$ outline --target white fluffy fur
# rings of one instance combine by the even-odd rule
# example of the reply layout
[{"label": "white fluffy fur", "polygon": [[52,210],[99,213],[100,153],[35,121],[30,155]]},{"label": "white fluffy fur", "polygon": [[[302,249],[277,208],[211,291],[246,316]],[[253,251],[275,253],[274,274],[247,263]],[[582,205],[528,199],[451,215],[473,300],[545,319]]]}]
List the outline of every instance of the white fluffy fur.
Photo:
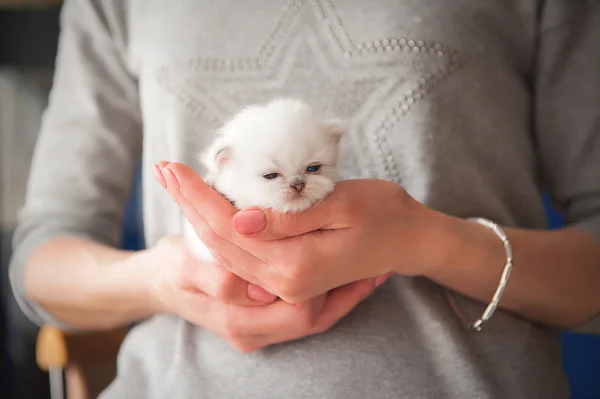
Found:
[{"label": "white fluffy fur", "polygon": [[[213,143],[200,157],[200,161],[207,167],[209,174],[206,179],[217,190],[233,202],[238,209],[253,207],[268,208],[280,212],[299,212],[307,209],[321,200],[333,190],[337,176],[338,146],[344,130],[344,124],[336,119],[325,119],[302,101],[284,98],[275,100],[265,105],[247,107],[237,114],[219,130]],[[204,260],[213,260],[210,252],[198,238],[190,225],[186,223],[184,233],[194,254]],[[291,187],[292,183],[299,180],[304,182],[304,188],[299,194]],[[322,166],[318,172],[307,172],[306,167],[317,164]],[[262,176],[271,173],[277,173],[279,177],[269,180]]]}]

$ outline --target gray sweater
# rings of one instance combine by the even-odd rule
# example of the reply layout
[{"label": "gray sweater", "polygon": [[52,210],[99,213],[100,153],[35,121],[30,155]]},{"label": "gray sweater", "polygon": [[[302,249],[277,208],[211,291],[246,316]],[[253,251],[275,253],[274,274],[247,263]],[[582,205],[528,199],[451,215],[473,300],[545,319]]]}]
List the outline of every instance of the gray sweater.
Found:
[{"label": "gray sweater", "polygon": [[[597,1],[567,0],[458,1],[438,0],[289,0],[179,0],[72,0],[65,3],[54,87],[33,162],[27,200],[17,230],[10,278],[22,309],[36,322],[57,322],[24,294],[21,279],[25,259],[42,243],[61,235],[81,236],[116,246],[122,212],[137,164],[142,160],[145,234],[149,247],[163,235],[181,232],[179,210],[153,178],[149,165],[162,159],[192,164],[193,154],[207,144],[215,128],[243,105],[282,95],[295,95],[326,111],[350,120],[342,161],[343,179],[371,177],[395,181],[428,207],[460,217],[484,216],[505,225],[544,229],[546,225],[541,193],[544,187],[565,214],[568,223],[600,237],[600,9]],[[568,385],[561,366],[559,331],[499,310],[481,333],[471,333],[462,326],[437,285],[425,279],[396,276],[390,280],[327,333],[242,355],[208,332],[172,315],[159,315],[135,327],[124,342],[119,359],[119,375],[102,398],[451,398],[544,399],[568,397]],[[459,307],[474,320],[487,306],[457,295]],[[582,330],[600,332],[599,319],[581,326]]]}]

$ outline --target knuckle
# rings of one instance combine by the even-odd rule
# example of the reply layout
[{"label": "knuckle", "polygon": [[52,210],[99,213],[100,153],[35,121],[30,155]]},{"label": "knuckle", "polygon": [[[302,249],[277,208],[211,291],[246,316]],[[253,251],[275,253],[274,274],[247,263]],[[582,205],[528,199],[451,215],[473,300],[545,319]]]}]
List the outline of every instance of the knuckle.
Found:
[{"label": "knuckle", "polygon": [[261,348],[254,345],[246,342],[242,340],[228,340],[229,344],[238,352],[242,354],[248,354],[254,352]]},{"label": "knuckle", "polygon": [[295,250],[295,245],[290,248],[286,245],[276,245],[271,246],[268,251],[266,260],[270,262],[276,263],[282,259],[288,259],[293,258]]},{"label": "knuckle", "polygon": [[176,266],[169,269],[170,274],[177,287],[186,289],[199,288],[197,285],[199,283],[198,274],[199,276],[198,262],[190,255],[184,254],[181,258],[175,260]]},{"label": "knuckle", "polygon": [[214,290],[214,294],[215,298],[226,302],[231,299],[231,294],[235,276],[231,273],[219,267],[219,271],[217,273]]},{"label": "knuckle", "polygon": [[289,303],[294,304],[298,302],[298,290],[292,280],[287,280],[282,283],[276,285],[274,288],[279,297],[280,297]]},{"label": "knuckle", "polygon": [[327,332],[331,327],[331,325],[324,323],[318,323],[314,325],[312,331],[313,329],[314,334],[321,334]]},{"label": "knuckle", "polygon": [[317,319],[313,312],[312,312],[308,306],[301,306],[300,311],[297,317],[297,322],[298,328],[302,331],[310,331],[317,327]]},{"label": "knuckle", "polygon": [[181,268],[178,268],[174,273],[174,279],[177,287],[188,289],[193,286],[194,276],[194,272],[193,268],[189,267],[187,263],[183,263]]},{"label": "knuckle", "polygon": [[305,253],[293,251],[291,258],[291,261],[285,264],[282,269],[284,270],[289,280],[293,281],[296,280],[302,280],[311,274],[311,264],[308,257]]},{"label": "knuckle", "polygon": [[286,278],[293,284],[294,280],[302,278],[304,273],[303,274],[303,269],[300,263],[296,262],[292,262],[294,263],[290,263],[285,266]]},{"label": "knuckle", "polygon": [[280,271],[277,281],[273,281],[271,285],[279,296],[293,303],[298,303],[298,299],[302,297],[305,286],[314,279],[313,266],[309,256],[304,253],[307,251],[299,251],[291,248],[292,253],[284,263],[274,264],[273,266]]},{"label": "knuckle", "polygon": [[224,291],[223,285],[217,282],[216,282],[213,289],[213,293],[212,294],[214,298],[220,301],[224,301],[227,295],[225,289]]},{"label": "knuckle", "polygon": [[243,334],[243,330],[241,329],[237,320],[228,313],[224,317],[222,328],[221,329],[224,336],[231,340],[237,341],[241,338]]},{"label": "knuckle", "polygon": [[236,325],[234,321],[228,321],[223,324],[222,331],[224,336],[230,339],[234,339],[239,338],[241,334],[240,333],[238,326]]}]

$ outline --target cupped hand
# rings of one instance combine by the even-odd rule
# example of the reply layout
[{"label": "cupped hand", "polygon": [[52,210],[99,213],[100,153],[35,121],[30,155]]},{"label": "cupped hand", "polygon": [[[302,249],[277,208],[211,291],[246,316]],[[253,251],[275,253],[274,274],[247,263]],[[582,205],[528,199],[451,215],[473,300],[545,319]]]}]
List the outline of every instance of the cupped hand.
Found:
[{"label": "cupped hand", "polygon": [[220,255],[224,266],[246,280],[259,285],[290,303],[298,303],[354,281],[388,275],[395,272],[405,275],[419,275],[436,261],[436,239],[437,213],[428,209],[413,199],[397,184],[382,180],[371,179],[343,181],[337,184],[334,192],[323,201],[305,212],[293,214],[278,214],[261,210],[246,210],[238,212],[226,199],[206,185],[192,169],[177,163],[161,163],[156,167],[160,172],[158,178],[182,209],[205,244]]},{"label": "cupped hand", "polygon": [[260,287],[243,280],[218,264],[198,261],[187,248],[183,236],[167,236],[158,241],[155,246],[146,251],[139,252],[134,261],[147,266],[143,272],[152,274],[150,281],[151,298],[155,300],[155,307],[160,311],[171,311],[177,300],[186,297],[193,298],[196,293],[202,293],[216,299],[232,305],[249,306],[259,306],[274,302],[277,297]]},{"label": "cupped hand", "polygon": [[131,261],[138,265],[149,283],[149,297],[156,312],[176,314],[194,324],[204,328],[219,336],[240,352],[251,352],[273,344],[292,340],[326,331],[376,288],[375,280],[365,280],[342,287],[297,305],[288,304],[256,286],[256,292],[252,293],[251,285],[217,265],[198,261],[189,253],[181,236],[170,236],[162,239],[154,246],[133,256]]}]

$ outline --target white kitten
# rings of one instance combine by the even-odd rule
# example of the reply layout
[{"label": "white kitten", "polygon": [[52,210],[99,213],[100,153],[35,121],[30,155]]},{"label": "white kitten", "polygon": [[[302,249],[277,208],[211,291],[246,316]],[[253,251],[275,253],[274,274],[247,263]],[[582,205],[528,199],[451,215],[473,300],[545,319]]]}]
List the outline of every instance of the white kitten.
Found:
[{"label": "white kitten", "polygon": [[[307,209],[321,200],[333,190],[337,176],[338,146],[344,130],[344,124],[336,119],[324,119],[305,103],[292,99],[278,99],[263,106],[250,106],[238,113],[217,132],[217,137],[208,150],[199,157],[210,173],[205,180],[226,197],[239,209],[251,207],[269,208],[279,212],[299,212]],[[212,261],[213,257],[197,236],[190,224],[185,221],[184,234],[191,251],[202,260]]]}]

